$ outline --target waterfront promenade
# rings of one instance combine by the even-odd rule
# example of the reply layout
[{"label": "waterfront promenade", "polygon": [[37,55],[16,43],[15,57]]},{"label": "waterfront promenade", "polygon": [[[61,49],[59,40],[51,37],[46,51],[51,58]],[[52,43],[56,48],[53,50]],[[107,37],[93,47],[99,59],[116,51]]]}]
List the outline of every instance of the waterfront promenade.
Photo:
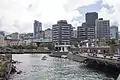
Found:
[{"label": "waterfront promenade", "polygon": [[[102,54],[97,54],[93,56],[93,54],[89,53],[80,53],[76,54],[72,53],[68,53],[70,54],[67,54],[68,59],[69,59],[80,62],[81,63],[83,63],[90,67],[90,65],[92,69],[93,67],[96,68],[97,68],[103,71],[106,70],[108,70],[109,73],[109,69],[113,71],[111,72],[116,74],[117,77],[119,75],[120,71],[120,60],[118,56],[105,56]],[[117,80],[120,80],[120,76],[119,76]]]},{"label": "waterfront promenade", "polygon": [[[92,54],[89,53],[83,53],[81,54],[81,53],[74,55],[72,53],[71,56],[73,56],[76,57],[74,59],[76,58],[76,61],[78,60],[78,61],[82,61],[81,59],[83,59],[83,62],[86,59],[87,61],[96,61],[99,64],[99,63],[104,63],[105,65],[113,65],[117,67],[120,68],[120,60],[119,57],[116,57],[116,56],[106,56],[105,58],[104,55],[101,54],[97,54],[94,56]],[[69,53],[70,54],[70,53]],[[78,58],[77,57],[78,57]],[[84,58],[84,59],[83,59]]]}]

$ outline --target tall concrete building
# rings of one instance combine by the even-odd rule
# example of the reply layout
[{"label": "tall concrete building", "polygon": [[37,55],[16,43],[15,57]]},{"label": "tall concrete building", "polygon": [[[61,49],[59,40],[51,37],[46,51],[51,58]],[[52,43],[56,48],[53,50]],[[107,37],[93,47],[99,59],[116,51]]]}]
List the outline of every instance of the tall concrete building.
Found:
[{"label": "tall concrete building", "polygon": [[52,39],[55,44],[63,45],[64,44],[70,44],[70,40],[71,42],[73,28],[71,24],[68,24],[66,20],[61,20],[57,22],[57,24],[52,25]]},{"label": "tall concrete building", "polygon": [[86,17],[85,15],[86,19],[85,17],[86,20],[86,24],[90,27],[95,27],[95,20],[98,19],[98,13],[94,12],[90,12],[86,13]]},{"label": "tall concrete building", "polygon": [[110,37],[110,21],[108,20],[103,20],[103,18],[99,18],[101,19],[96,20],[96,25],[95,30],[96,38],[98,39],[107,38],[105,37]]},{"label": "tall concrete building", "polygon": [[42,23],[36,20],[34,20],[34,39],[40,39],[40,31],[42,31]]},{"label": "tall concrete building", "polygon": [[79,41],[87,40],[90,39],[94,39],[95,37],[95,28],[93,27],[87,27],[89,26],[85,23],[82,23],[82,26],[79,26],[77,29],[77,37]]},{"label": "tall concrete building", "polygon": [[116,26],[111,26],[110,29],[110,34],[111,38],[118,39],[118,27]]},{"label": "tall concrete building", "polygon": [[98,18],[98,13],[94,12],[89,12],[85,14],[85,18],[86,22],[81,24],[83,25],[81,27],[80,25],[77,29],[77,37],[79,41],[85,40],[94,39],[95,37],[95,22]]},{"label": "tall concrete building", "polygon": [[52,41],[52,29],[49,28],[44,31],[44,34],[45,32],[44,38],[49,41]]},{"label": "tall concrete building", "polygon": [[87,39],[94,39],[95,37],[95,22],[97,18],[98,20],[98,13],[94,12],[88,12],[90,13],[86,13],[86,20],[87,30],[86,28],[87,32],[86,30],[87,34]]}]

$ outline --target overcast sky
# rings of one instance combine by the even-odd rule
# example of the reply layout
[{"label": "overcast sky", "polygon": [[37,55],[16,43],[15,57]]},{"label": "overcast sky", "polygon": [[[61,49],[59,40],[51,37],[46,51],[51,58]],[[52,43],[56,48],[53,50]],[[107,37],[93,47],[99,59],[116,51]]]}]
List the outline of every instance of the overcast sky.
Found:
[{"label": "overcast sky", "polygon": [[43,29],[45,29],[49,27],[51,28],[51,24],[53,24],[57,22],[57,21],[61,19],[65,19],[75,27],[79,25],[81,25],[82,22],[84,22],[85,13],[87,12],[91,12],[95,11],[99,13],[99,17],[103,17],[105,19],[110,19],[111,21],[111,25],[113,24],[120,25],[120,15],[119,17],[120,11],[120,0],[0,0],[0,30],[6,31],[11,33],[12,32],[21,32],[19,33],[26,32],[33,32],[33,22],[34,20],[38,20],[42,22],[43,24]]}]

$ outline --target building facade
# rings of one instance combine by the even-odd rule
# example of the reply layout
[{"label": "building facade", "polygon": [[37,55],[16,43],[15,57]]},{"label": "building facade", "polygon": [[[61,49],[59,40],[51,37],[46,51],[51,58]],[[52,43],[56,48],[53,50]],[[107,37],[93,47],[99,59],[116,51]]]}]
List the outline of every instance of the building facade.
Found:
[{"label": "building facade", "polygon": [[82,26],[77,27],[77,35],[78,41],[88,40],[87,39],[87,27],[86,23],[83,23]]},{"label": "building facade", "polygon": [[12,33],[11,37],[12,35],[12,39],[16,40],[21,39],[19,37],[19,33],[15,32],[16,33]]},{"label": "building facade", "polygon": [[77,37],[79,41],[87,40],[92,39],[96,38],[95,37],[95,28],[93,27],[89,27],[91,26],[87,27],[89,26],[85,23],[82,23],[82,26],[79,26],[77,29]]},{"label": "building facade", "polygon": [[40,39],[40,31],[42,31],[42,23],[36,20],[34,22],[34,39]]},{"label": "building facade", "polygon": [[20,39],[23,40],[29,39],[33,39],[33,33],[23,33],[19,35]]},{"label": "building facade", "polygon": [[88,12],[87,14],[86,12],[85,18],[86,16],[85,20],[86,18],[86,24],[90,27],[95,27],[95,20],[98,19],[98,13],[94,12]]},{"label": "building facade", "polygon": [[40,41],[44,40],[45,33],[43,32],[45,31],[40,31],[39,33]]},{"label": "building facade", "polygon": [[85,17],[86,21],[87,29],[86,28],[87,32],[86,30],[87,34],[87,39],[94,39],[95,37],[95,22],[97,18],[98,20],[98,13],[94,12],[88,12],[90,13],[86,13],[86,19]]},{"label": "building facade", "polygon": [[110,29],[110,34],[111,38],[118,39],[118,27],[116,26],[111,26]]},{"label": "building facade", "polygon": [[110,37],[110,21],[108,20],[103,20],[103,18],[99,18],[101,19],[96,20],[96,25],[95,30],[96,38],[98,39],[107,38],[105,37]]},{"label": "building facade", "polygon": [[0,35],[0,47],[2,47],[6,46],[5,39],[4,41],[4,36],[2,35]]},{"label": "building facade", "polygon": [[73,38],[77,38],[77,30],[73,30]]},{"label": "building facade", "polygon": [[52,25],[52,39],[55,44],[63,45],[66,44],[70,44],[70,40],[71,42],[73,28],[71,24],[68,24],[66,20],[61,20],[57,22],[57,24]]},{"label": "building facade", "polygon": [[50,41],[52,41],[52,29],[49,28],[45,30],[44,33],[44,39]]}]

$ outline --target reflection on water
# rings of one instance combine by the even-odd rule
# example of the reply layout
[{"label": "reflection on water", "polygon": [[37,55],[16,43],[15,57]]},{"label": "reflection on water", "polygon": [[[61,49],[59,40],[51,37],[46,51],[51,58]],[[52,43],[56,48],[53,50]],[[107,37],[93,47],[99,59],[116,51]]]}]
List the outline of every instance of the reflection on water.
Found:
[{"label": "reflection on water", "polygon": [[14,55],[13,54],[13,59],[21,62],[23,63],[17,64],[16,65],[18,70],[22,70],[23,71],[22,74],[18,75],[19,74],[15,74],[10,78],[13,80],[103,80],[107,79],[109,80],[109,78],[105,76],[106,75],[100,72],[88,69],[82,64],[77,62],[71,61],[72,60],[58,58],[50,57],[47,55],[45,56],[47,56],[47,60],[41,60],[41,59],[44,55],[39,54],[41,55],[36,54],[32,55],[33,54],[23,54],[17,55],[18,54]]}]

